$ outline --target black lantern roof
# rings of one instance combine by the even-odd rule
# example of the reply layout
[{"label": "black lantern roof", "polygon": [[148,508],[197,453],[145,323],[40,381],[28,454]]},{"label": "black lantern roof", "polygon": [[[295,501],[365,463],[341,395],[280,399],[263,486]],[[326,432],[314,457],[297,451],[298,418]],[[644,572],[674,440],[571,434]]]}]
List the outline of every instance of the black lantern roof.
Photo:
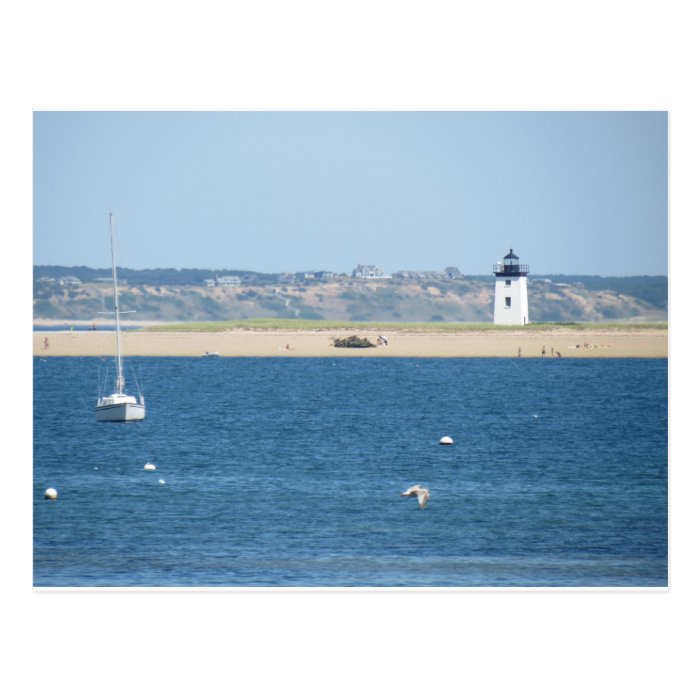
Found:
[{"label": "black lantern roof", "polygon": [[519,263],[519,257],[513,253],[513,249],[511,248],[509,253],[503,258],[503,263],[499,263],[493,266],[493,273],[501,277],[514,277],[527,276],[530,266]]}]

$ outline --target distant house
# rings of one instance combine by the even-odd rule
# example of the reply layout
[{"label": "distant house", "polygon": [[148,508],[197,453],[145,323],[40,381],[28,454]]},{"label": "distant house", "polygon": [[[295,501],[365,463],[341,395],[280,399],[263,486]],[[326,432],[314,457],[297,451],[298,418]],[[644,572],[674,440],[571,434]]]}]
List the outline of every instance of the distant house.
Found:
[{"label": "distant house", "polygon": [[459,269],[453,266],[445,268],[444,274],[450,279],[457,279],[463,276]]},{"label": "distant house", "polygon": [[385,277],[383,269],[373,265],[368,265],[358,264],[352,273],[352,277],[357,278],[373,278],[373,279]]},{"label": "distant house", "polygon": [[236,287],[241,285],[241,281],[240,277],[236,276],[222,276],[216,278],[216,286],[223,287]]},{"label": "distant house", "polygon": [[313,279],[323,281],[328,281],[334,278],[334,273],[326,271],[316,271],[312,272],[308,272],[304,273],[304,279]]},{"label": "distant house", "polygon": [[36,283],[47,284],[53,284],[56,282],[55,278],[50,277],[46,276],[42,276],[36,280],[38,282]]},{"label": "distant house", "polygon": [[82,284],[81,280],[74,276],[66,276],[59,279],[59,284],[62,286],[78,286]]},{"label": "distant house", "polygon": [[216,285],[216,280],[214,279],[209,278],[204,280],[204,285],[207,287],[215,287]]}]

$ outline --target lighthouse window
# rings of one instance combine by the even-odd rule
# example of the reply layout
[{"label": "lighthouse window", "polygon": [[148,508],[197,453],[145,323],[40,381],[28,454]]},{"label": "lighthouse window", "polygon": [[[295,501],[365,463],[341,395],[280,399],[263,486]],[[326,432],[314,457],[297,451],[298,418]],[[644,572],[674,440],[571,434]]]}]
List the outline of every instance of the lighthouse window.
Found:
[{"label": "lighthouse window", "polygon": [[511,285],[511,280],[505,280],[505,285],[506,287],[510,287]]},{"label": "lighthouse window", "polygon": [[505,297],[505,304],[506,308],[511,308],[511,297]]}]

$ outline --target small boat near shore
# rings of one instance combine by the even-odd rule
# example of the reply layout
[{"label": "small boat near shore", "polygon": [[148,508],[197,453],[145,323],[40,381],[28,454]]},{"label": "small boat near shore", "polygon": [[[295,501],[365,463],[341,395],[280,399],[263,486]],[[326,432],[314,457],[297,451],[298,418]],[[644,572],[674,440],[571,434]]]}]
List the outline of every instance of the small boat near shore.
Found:
[{"label": "small boat near shore", "polygon": [[104,395],[98,396],[95,412],[96,420],[102,422],[120,422],[141,420],[145,419],[145,402],[143,394],[139,391],[139,399],[126,392],[121,349],[120,326],[120,311],[118,299],[118,293],[117,276],[114,249],[113,216],[110,211],[110,235],[112,266],[112,273],[114,301],[115,337],[116,342],[115,355],[115,367],[116,373],[114,391],[108,395]]},{"label": "small boat near shore", "polygon": [[203,357],[220,357],[219,352],[211,352],[205,351],[202,356]]}]

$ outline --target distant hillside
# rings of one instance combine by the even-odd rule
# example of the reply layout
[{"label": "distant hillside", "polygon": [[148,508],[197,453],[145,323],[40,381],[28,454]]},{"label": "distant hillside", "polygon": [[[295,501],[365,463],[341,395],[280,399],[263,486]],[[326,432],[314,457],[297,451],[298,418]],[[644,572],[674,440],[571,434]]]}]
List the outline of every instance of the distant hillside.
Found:
[{"label": "distant hillside", "polygon": [[[120,299],[122,308],[135,310],[130,321],[202,321],[272,317],[361,321],[446,322],[490,322],[493,317],[494,278],[486,276],[451,279],[439,275],[414,279],[359,279],[335,275],[324,281],[309,274],[263,275],[246,271],[174,270],[120,270]],[[593,276],[550,275],[529,277],[530,319],[535,322],[667,321],[668,280],[666,276],[605,278]],[[110,270],[37,266],[34,278],[34,319],[98,320],[98,313],[111,310],[112,304]],[[217,278],[236,277],[235,286],[206,286],[205,281]]]}]

